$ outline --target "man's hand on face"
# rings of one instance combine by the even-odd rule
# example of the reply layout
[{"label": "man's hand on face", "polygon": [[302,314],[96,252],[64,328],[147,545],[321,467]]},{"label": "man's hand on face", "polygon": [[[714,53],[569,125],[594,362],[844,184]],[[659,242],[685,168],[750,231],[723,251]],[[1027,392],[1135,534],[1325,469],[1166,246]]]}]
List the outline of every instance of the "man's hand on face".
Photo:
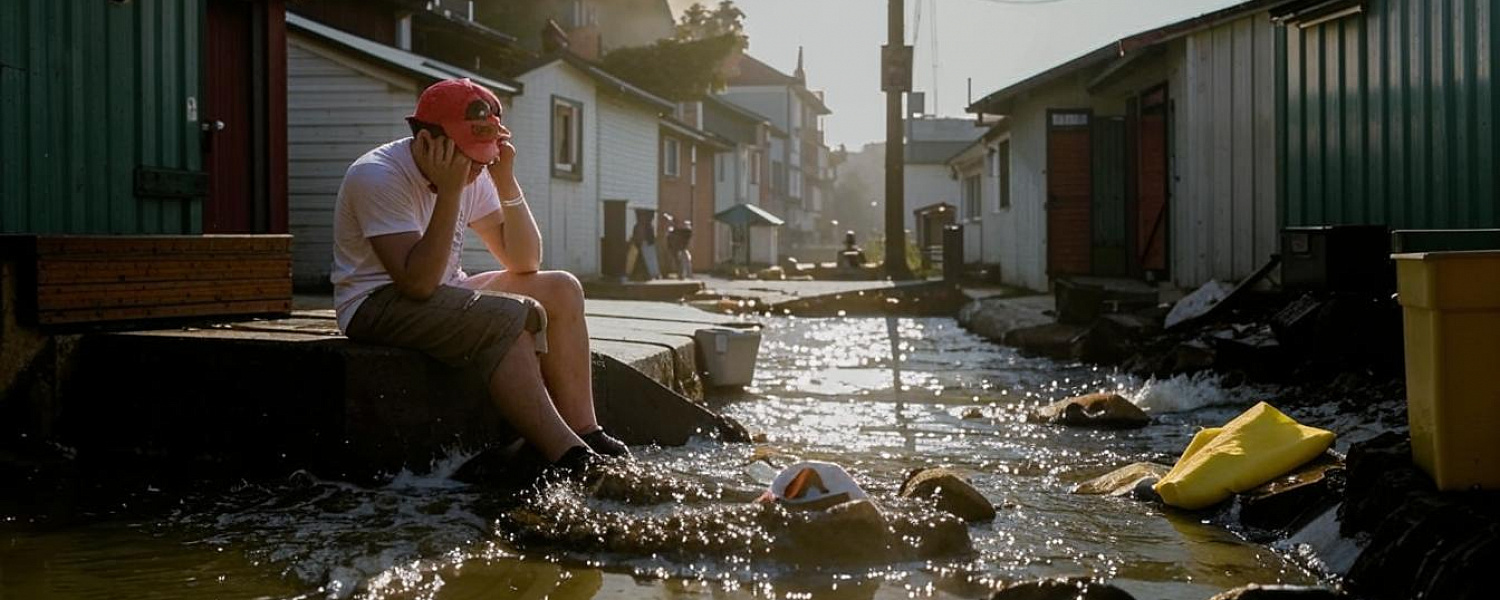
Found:
[{"label": "man's hand on face", "polygon": [[467,184],[471,160],[458,150],[452,139],[445,137],[434,139],[430,133],[426,130],[419,132],[414,142],[415,146],[413,156],[419,168],[437,190],[440,196],[445,195],[457,196]]},{"label": "man's hand on face", "polygon": [[495,161],[488,166],[488,172],[495,181],[497,188],[504,182],[510,181],[513,177],[513,169],[516,149],[511,142],[511,132],[503,126],[499,126],[499,138],[495,142],[499,149],[499,153]]}]

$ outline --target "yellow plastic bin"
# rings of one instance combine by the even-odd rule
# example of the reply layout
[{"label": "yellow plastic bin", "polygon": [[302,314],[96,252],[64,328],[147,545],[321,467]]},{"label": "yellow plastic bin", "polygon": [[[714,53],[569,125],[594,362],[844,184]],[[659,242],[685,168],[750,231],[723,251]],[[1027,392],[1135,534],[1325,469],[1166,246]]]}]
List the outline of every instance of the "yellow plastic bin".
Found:
[{"label": "yellow plastic bin", "polygon": [[1399,302],[1403,306],[1406,380],[1409,416],[1414,460],[1443,490],[1500,489],[1500,250],[1396,254]]}]

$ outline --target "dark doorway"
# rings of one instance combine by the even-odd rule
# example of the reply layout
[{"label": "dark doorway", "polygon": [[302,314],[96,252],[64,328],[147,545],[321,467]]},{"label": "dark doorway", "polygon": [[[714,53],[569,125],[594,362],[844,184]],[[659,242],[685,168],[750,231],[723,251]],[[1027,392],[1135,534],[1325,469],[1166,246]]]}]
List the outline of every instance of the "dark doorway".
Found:
[{"label": "dark doorway", "polygon": [[255,233],[268,231],[269,207],[267,190],[266,87],[255,83],[266,80],[265,62],[264,4],[240,0],[210,0],[207,4],[205,47],[205,103],[202,124],[205,168],[209,175],[209,191],[203,212],[203,232],[208,233]]},{"label": "dark doorway", "polygon": [[1139,105],[1138,132],[1135,151],[1137,168],[1135,175],[1136,183],[1133,250],[1136,262],[1149,280],[1162,280],[1169,274],[1167,265],[1169,224],[1169,106],[1166,86],[1162,85],[1148,91],[1141,96]]},{"label": "dark doorway", "polygon": [[942,261],[943,233],[945,227],[955,223],[957,214],[956,206],[945,203],[940,203],[914,210],[916,225],[916,240],[920,253],[920,264],[923,269],[931,268],[935,262]]},{"label": "dark doorway", "polygon": [[1091,208],[1093,192],[1091,110],[1052,110],[1048,112],[1047,165],[1047,263],[1049,276],[1090,275],[1092,233]]},{"label": "dark doorway", "polygon": [[628,250],[629,229],[628,224],[628,202],[624,200],[603,200],[604,211],[603,235],[601,241],[602,273],[605,277],[620,278],[625,275],[625,266]]},{"label": "dark doorway", "polygon": [[1125,182],[1125,119],[1121,117],[1100,117],[1095,119],[1093,134],[1093,163],[1092,170],[1093,188],[1091,213],[1092,223],[1092,275],[1122,277],[1129,274],[1129,256],[1127,245]]}]

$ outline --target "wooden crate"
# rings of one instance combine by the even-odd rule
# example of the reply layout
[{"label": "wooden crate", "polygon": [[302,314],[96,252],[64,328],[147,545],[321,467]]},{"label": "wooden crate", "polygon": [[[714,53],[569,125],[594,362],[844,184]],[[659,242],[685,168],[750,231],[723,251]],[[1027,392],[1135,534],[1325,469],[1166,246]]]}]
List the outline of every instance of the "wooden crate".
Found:
[{"label": "wooden crate", "polygon": [[41,326],[166,319],[286,313],[291,310],[291,235],[131,236],[40,236],[7,236],[0,250],[14,266],[18,277],[16,299],[22,320]]}]

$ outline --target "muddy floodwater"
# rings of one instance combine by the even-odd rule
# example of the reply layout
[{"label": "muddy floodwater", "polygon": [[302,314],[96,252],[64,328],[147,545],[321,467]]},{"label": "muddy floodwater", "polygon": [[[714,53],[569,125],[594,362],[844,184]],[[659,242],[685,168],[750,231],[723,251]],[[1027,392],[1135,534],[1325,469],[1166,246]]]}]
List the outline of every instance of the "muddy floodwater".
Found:
[{"label": "muddy floodwater", "polygon": [[[1250,388],[1220,389],[1212,378],[1145,382],[1092,367],[1024,357],[965,332],[950,319],[796,319],[768,317],[754,386],[740,393],[715,393],[709,403],[767,438],[763,444],[727,444],[705,439],[680,448],[639,448],[636,463],[587,490],[563,484],[506,496],[449,479],[463,455],[373,489],[304,473],[270,479],[187,482],[116,476],[85,486],[64,506],[0,505],[0,598],[590,598],[594,597],[983,598],[998,584],[1035,577],[1089,575],[1108,580],[1140,598],[1199,599],[1247,583],[1312,583],[1318,577],[1283,555],[1245,541],[1216,525],[1123,498],[1070,495],[1079,482],[1135,461],[1172,462],[1199,426],[1220,424],[1270,392]],[[878,552],[857,541],[858,532],[819,529],[803,517],[747,503],[783,466],[804,458],[842,463],[886,513],[893,541]],[[1119,391],[1148,410],[1157,422],[1134,431],[1073,430],[1026,422],[1025,412],[1045,402],[1100,390]],[[964,525],[896,492],[909,470],[944,465],[964,473],[999,511],[993,522]],[[967,532],[967,546],[952,546]]]}]

